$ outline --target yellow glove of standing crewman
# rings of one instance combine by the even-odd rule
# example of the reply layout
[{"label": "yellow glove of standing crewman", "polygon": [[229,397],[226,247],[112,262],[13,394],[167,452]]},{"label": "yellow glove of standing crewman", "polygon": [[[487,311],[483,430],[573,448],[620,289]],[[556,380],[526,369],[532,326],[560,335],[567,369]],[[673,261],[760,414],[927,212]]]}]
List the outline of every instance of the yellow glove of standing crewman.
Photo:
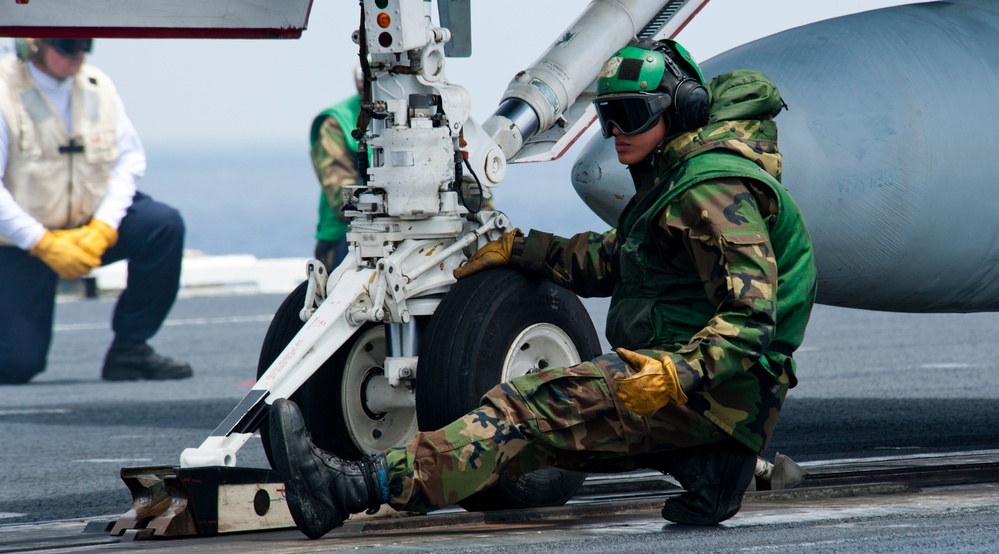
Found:
[{"label": "yellow glove of standing crewman", "polygon": [[628,409],[643,416],[653,413],[673,401],[679,405],[686,404],[687,398],[681,387],[675,367],[671,359],[665,356],[658,360],[623,348],[617,348],[615,351],[629,366],[638,371],[635,375],[615,381],[617,395]]},{"label": "yellow glove of standing crewman", "polygon": [[524,235],[518,227],[505,233],[498,239],[489,242],[475,252],[465,265],[455,269],[453,274],[456,279],[461,279],[487,269],[507,266],[511,260],[513,239]]},{"label": "yellow glove of standing crewman", "polygon": [[46,231],[42,238],[28,253],[39,258],[57,273],[61,277],[67,279],[79,278],[87,274],[94,268],[100,265],[100,258],[77,246],[65,238],[56,236],[52,231]]},{"label": "yellow glove of standing crewman", "polygon": [[56,237],[67,240],[87,252],[100,259],[107,249],[115,245],[118,239],[118,232],[108,224],[98,219],[92,219],[88,224],[77,228],[52,231]]}]

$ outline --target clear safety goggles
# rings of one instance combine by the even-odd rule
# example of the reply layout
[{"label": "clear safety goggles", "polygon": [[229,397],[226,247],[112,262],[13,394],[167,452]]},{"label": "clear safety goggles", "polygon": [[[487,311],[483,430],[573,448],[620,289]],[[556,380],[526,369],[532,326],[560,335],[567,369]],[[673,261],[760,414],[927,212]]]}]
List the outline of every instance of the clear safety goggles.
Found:
[{"label": "clear safety goggles", "polygon": [[73,57],[82,52],[88,53],[92,50],[93,39],[89,38],[80,39],[60,38],[53,39],[49,38],[40,40],[49,45],[60,54],[67,57]]},{"label": "clear safety goggles", "polygon": [[648,130],[656,124],[661,114],[669,107],[671,100],[669,94],[624,94],[602,97],[593,101],[604,137],[608,138],[612,136],[611,130],[612,126],[618,128],[622,135],[629,136],[639,134]]}]

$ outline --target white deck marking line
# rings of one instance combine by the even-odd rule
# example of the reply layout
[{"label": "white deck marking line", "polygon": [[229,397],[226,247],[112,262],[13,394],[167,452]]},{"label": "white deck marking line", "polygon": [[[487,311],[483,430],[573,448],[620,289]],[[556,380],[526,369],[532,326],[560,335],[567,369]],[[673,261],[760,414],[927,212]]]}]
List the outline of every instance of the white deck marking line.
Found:
[{"label": "white deck marking line", "polygon": [[[202,318],[168,319],[163,324],[164,326],[213,325],[217,325],[237,323],[252,323],[269,322],[273,318],[273,314],[262,314],[258,315]],[[95,330],[105,330],[110,328],[109,323],[103,322],[101,323],[58,324],[53,327],[56,332],[88,331]]]}]

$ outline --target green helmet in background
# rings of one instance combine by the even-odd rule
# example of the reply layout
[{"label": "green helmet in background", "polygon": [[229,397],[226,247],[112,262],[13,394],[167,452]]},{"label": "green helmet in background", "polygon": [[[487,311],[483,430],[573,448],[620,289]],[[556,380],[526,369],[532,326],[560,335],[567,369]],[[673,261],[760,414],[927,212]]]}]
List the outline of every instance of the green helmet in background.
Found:
[{"label": "green helmet in background", "polygon": [[660,115],[664,115],[669,126],[668,134],[672,135],[698,128],[707,123],[709,98],[701,71],[687,50],[673,40],[641,40],[632,42],[617,52],[604,63],[597,80],[597,98],[594,102],[605,138],[611,136],[612,127],[617,127],[623,135],[633,135],[646,131],[657,123]]},{"label": "green helmet in background", "polygon": [[23,61],[27,61],[38,54],[40,43],[46,44],[64,56],[69,57],[73,57],[82,52],[89,53],[92,51],[94,39],[90,38],[78,39],[40,38],[15,38],[15,52],[18,58]]}]

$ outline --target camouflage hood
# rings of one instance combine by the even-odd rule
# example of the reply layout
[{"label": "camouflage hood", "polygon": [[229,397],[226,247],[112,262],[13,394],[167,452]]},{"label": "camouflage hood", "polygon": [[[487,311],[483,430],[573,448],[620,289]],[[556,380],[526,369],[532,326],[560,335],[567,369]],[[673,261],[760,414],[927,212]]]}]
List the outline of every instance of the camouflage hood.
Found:
[{"label": "camouflage hood", "polygon": [[701,154],[711,151],[728,150],[754,162],[778,180],[781,176],[781,156],[777,147],[777,130],[773,118],[782,110],[783,102],[775,85],[762,73],[749,70],[736,70],[715,77],[707,85],[711,98],[709,120],[707,125],[699,129],[671,137],[662,150],[666,167],[673,167]]}]

